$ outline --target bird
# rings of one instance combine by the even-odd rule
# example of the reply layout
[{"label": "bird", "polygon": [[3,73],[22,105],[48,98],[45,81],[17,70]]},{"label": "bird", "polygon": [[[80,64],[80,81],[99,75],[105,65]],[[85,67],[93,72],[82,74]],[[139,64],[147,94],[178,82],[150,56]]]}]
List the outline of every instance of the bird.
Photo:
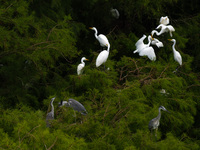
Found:
[{"label": "bird", "polygon": [[151,45],[156,45],[158,48],[163,47],[164,47],[163,43],[157,39],[152,37],[152,35],[150,39],[151,41]]},{"label": "bird", "polygon": [[173,42],[173,43],[172,47],[174,56],[174,60],[178,62],[181,67],[182,63],[182,57],[180,53],[175,49],[176,41],[175,39],[168,39],[168,40]]},{"label": "bird", "polygon": [[118,19],[120,15],[118,10],[116,9],[111,8],[110,13],[111,11],[112,16],[117,19]]},{"label": "bird", "polygon": [[171,37],[172,37],[172,32],[176,31],[175,30],[173,26],[171,25],[167,25],[161,24],[155,29],[161,29],[160,32],[159,32],[155,30],[154,29],[151,33],[152,37],[153,36],[155,32],[157,36],[159,36],[164,33],[167,32],[169,32]]},{"label": "bird", "polygon": [[50,105],[51,103],[51,110],[48,114],[47,112],[46,121],[47,128],[48,127],[50,127],[50,123],[49,120],[54,120],[54,108],[53,103],[56,97],[53,97],[51,100]]},{"label": "bird", "polygon": [[99,41],[100,45],[100,46],[105,47],[107,47],[109,44],[110,46],[110,44],[106,36],[102,34],[97,35],[98,31],[97,31],[96,27],[90,27],[88,28],[95,31],[94,37],[95,35],[95,38]]},{"label": "bird", "polygon": [[109,55],[110,45],[111,44],[107,45],[107,50],[102,50],[104,51],[100,52],[96,60],[96,67],[98,67],[107,61]]},{"label": "bird", "polygon": [[156,139],[157,137],[157,133],[158,127],[160,124],[161,114],[161,110],[166,111],[170,113],[164,106],[160,106],[159,109],[158,107],[159,113],[157,117],[152,119],[152,121],[151,119],[148,125],[148,127],[152,135],[153,130],[155,129],[156,130],[155,135]]},{"label": "bird", "polygon": [[77,73],[78,75],[82,74],[83,70],[83,69],[85,66],[85,62],[83,61],[87,60],[85,61],[90,61],[84,57],[82,57],[81,62],[77,67]]},{"label": "bird", "polygon": [[138,53],[144,48],[149,46],[151,41],[150,42],[150,38],[148,38],[149,43],[148,44],[144,44],[144,42],[143,42],[146,37],[146,35],[144,35],[136,42],[135,47],[136,45],[136,49],[133,53],[139,52]]},{"label": "bird", "polygon": [[161,17],[160,20],[160,24],[166,25],[169,24],[169,20],[168,16],[164,16],[166,17]]},{"label": "bird", "polygon": [[156,56],[154,50],[152,46],[150,46],[151,41],[151,37],[149,34],[148,39],[148,44],[144,44],[144,42],[143,42],[146,37],[146,35],[142,35],[144,36],[138,40],[135,45],[136,45],[136,50],[132,53],[137,53],[135,52],[139,53],[140,56],[147,56],[150,60],[154,61],[156,60]]},{"label": "bird", "polygon": [[81,103],[74,99],[70,98],[70,99],[67,100],[69,101],[62,101],[59,103],[59,107],[60,107],[64,106],[73,108],[74,111],[78,111],[79,112],[83,115],[87,115],[87,112],[85,108]]}]

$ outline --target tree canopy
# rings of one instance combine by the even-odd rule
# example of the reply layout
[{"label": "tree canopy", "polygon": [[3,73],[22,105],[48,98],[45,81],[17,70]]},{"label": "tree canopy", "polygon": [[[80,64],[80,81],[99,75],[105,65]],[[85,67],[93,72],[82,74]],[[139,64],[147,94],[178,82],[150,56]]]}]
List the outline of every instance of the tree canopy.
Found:
[{"label": "tree canopy", "polygon": [[[46,1],[36,0],[1,0],[0,11],[0,75],[1,79],[0,98],[0,149],[102,149],[132,150],[141,149],[147,149],[196,150],[200,149],[200,123],[198,115],[200,114],[200,63],[200,46],[200,0],[189,1],[185,0],[162,0],[158,1],[142,0],[64,0],[50,0]],[[168,33],[155,37],[164,43],[164,47],[160,48],[153,46],[156,54],[156,61],[152,61],[145,57],[141,57],[133,52],[136,48],[135,44],[144,34],[148,36],[158,25],[161,16],[168,16],[171,24],[175,29],[171,38]],[[102,50],[92,31],[88,27],[96,27],[99,34],[105,34],[111,45],[108,59],[104,66],[96,67],[95,62],[98,55]],[[75,116],[73,109],[69,107],[58,107],[60,100],[67,101],[71,97],[84,105],[88,113],[84,116],[77,112]],[[150,133],[148,127],[149,121],[158,115],[158,109],[161,104],[172,113],[162,112],[156,140]],[[172,43],[166,39],[176,38],[176,50],[180,52],[183,62],[181,66],[173,59]],[[46,115],[51,109],[50,100],[56,96],[54,103],[55,118],[48,129],[46,125]],[[77,67],[83,57],[88,58],[82,75],[77,75]],[[118,19],[112,16],[110,9],[115,8],[121,13]]]}]

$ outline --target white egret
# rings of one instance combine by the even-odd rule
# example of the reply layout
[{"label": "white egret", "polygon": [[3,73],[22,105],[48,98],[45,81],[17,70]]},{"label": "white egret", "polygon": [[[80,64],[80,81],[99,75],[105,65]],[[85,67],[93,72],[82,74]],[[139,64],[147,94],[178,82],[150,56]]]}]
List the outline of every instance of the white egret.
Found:
[{"label": "white egret", "polygon": [[146,35],[144,35],[136,42],[135,47],[136,45],[136,49],[133,53],[139,52],[138,53],[143,49],[146,47],[149,47],[150,43],[151,43],[149,35],[148,38],[148,44],[144,44],[144,42],[143,42],[146,37]]},{"label": "white egret", "polygon": [[173,26],[169,25],[160,24],[156,29],[161,29],[160,32],[159,32],[155,30],[154,29],[151,33],[152,37],[153,36],[155,32],[157,36],[159,36],[164,33],[167,32],[169,32],[171,37],[172,37],[172,32],[176,31],[175,30]]},{"label": "white egret", "polygon": [[84,57],[82,57],[81,62],[77,67],[77,73],[78,75],[82,74],[83,70],[83,69],[85,66],[85,61],[84,63],[85,59],[87,61],[89,60]]},{"label": "white egret", "polygon": [[148,44],[144,44],[143,40],[146,38],[146,35],[142,35],[144,36],[138,40],[135,45],[136,45],[136,50],[132,53],[137,53],[135,52],[139,53],[140,56],[147,56],[150,60],[155,61],[156,59],[156,57],[153,47],[150,46],[151,40],[150,41],[151,37],[149,34],[148,39]]},{"label": "white egret", "polygon": [[157,39],[152,37],[150,38],[151,42],[152,45],[156,45],[158,48],[163,47],[164,47],[163,43]]},{"label": "white egret", "polygon": [[156,59],[156,57],[153,47],[149,46],[151,47],[147,47],[141,50],[142,51],[138,54],[141,56],[147,56],[151,61],[155,61]]},{"label": "white egret", "polygon": [[110,45],[108,40],[106,36],[102,34],[97,35],[98,32],[96,28],[94,27],[92,27],[88,28],[95,31],[94,37],[95,35],[95,37],[99,42],[102,47],[107,47],[107,45]]},{"label": "white egret", "polygon": [[112,16],[117,19],[118,19],[120,15],[118,10],[116,9],[111,8],[110,13],[111,11]]},{"label": "white egret", "polygon": [[181,66],[182,64],[182,58],[180,53],[175,49],[176,41],[175,39],[168,39],[168,40],[173,42],[172,49],[173,49],[174,57],[175,62],[176,60]]},{"label": "white egret", "polygon": [[110,45],[111,44],[107,45],[107,50],[103,50],[98,56],[96,60],[96,67],[98,67],[107,61],[109,55]]},{"label": "white egret", "polygon": [[166,17],[161,17],[160,20],[160,24],[166,25],[169,24],[169,20],[168,16],[164,16]]}]

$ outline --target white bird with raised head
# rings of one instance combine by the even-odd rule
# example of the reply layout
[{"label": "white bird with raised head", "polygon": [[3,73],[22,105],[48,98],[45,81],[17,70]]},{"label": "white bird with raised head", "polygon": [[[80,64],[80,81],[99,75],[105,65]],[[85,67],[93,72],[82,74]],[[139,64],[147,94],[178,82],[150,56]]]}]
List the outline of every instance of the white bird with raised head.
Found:
[{"label": "white bird with raised head", "polygon": [[111,45],[110,44],[106,36],[102,34],[97,35],[98,32],[96,28],[94,27],[92,27],[88,28],[95,31],[94,35],[95,37],[99,42],[102,47],[107,47],[107,45]]},{"label": "white bird with raised head", "polygon": [[98,67],[107,61],[109,55],[110,45],[107,45],[107,50],[103,50],[98,56],[96,60],[96,67]]},{"label": "white bird with raised head", "polygon": [[176,41],[175,39],[168,39],[168,40],[173,42],[172,49],[173,49],[174,59],[176,61],[180,64],[178,65],[182,65],[182,57],[180,53],[175,49]]},{"label": "white bird with raised head", "polygon": [[83,70],[83,69],[85,66],[85,61],[84,63],[85,59],[87,61],[89,60],[84,57],[82,57],[81,62],[77,67],[77,73],[78,75],[82,74]]}]

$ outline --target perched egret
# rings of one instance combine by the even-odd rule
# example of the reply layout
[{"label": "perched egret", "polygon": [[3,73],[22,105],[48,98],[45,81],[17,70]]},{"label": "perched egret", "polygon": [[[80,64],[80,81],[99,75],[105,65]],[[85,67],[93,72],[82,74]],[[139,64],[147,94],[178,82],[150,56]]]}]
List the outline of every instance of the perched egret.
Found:
[{"label": "perched egret", "polygon": [[51,104],[50,102],[51,106],[51,110],[48,114],[47,112],[46,121],[47,128],[48,127],[50,127],[50,123],[49,120],[53,120],[54,118],[54,110],[53,101],[54,101],[56,97],[55,97],[51,99]]},{"label": "perched egret", "polygon": [[152,46],[150,46],[151,41],[151,37],[149,34],[148,39],[148,44],[144,44],[143,40],[146,38],[146,35],[142,35],[144,36],[138,40],[135,45],[136,45],[136,50],[132,53],[137,53],[135,52],[139,53],[140,56],[147,56],[150,60],[154,61],[156,60],[156,56],[154,50]]},{"label": "perched egret", "polygon": [[118,19],[120,15],[118,10],[116,9],[111,8],[110,13],[111,11],[112,16],[117,19]]},{"label": "perched egret", "polygon": [[161,29],[160,32],[159,32],[155,30],[154,29],[151,33],[152,37],[153,36],[155,32],[157,36],[159,36],[164,33],[167,32],[169,32],[171,37],[172,37],[172,32],[174,32],[175,31],[174,27],[170,25],[165,25],[161,24],[155,29]]},{"label": "perched egret", "polygon": [[161,17],[160,20],[160,24],[166,25],[169,24],[169,20],[168,16],[164,16],[166,17]]},{"label": "perched egret", "polygon": [[106,36],[102,34],[97,35],[98,32],[96,28],[94,27],[92,27],[88,28],[95,31],[94,37],[95,35],[95,37],[99,42],[102,47],[108,47],[106,46],[110,45],[108,40]]},{"label": "perched egret", "polygon": [[182,65],[182,58],[179,52],[178,51],[177,52],[175,48],[176,42],[176,40],[174,39],[168,39],[168,40],[173,42],[172,49],[173,49],[174,59],[176,61],[181,65]]},{"label": "perched egret", "polygon": [[89,60],[84,57],[82,57],[81,62],[77,67],[77,73],[78,75],[82,74],[83,70],[83,69],[85,66],[85,61],[84,63],[85,59],[87,61]]},{"label": "perched egret", "polygon": [[163,43],[157,39],[152,37],[151,35],[150,41],[151,39],[151,44],[154,45],[156,45],[158,48],[163,47],[164,47]]},{"label": "perched egret", "polygon": [[158,107],[159,113],[157,117],[152,119],[149,123],[148,127],[151,132],[152,135],[152,131],[155,129],[156,130],[155,135],[157,138],[157,132],[159,124],[160,125],[161,111],[161,110],[169,112],[164,106],[160,106],[159,109]]},{"label": "perched egret", "polygon": [[107,61],[109,55],[110,45],[107,45],[107,50],[103,50],[98,56],[96,60],[96,67],[98,67]]}]

